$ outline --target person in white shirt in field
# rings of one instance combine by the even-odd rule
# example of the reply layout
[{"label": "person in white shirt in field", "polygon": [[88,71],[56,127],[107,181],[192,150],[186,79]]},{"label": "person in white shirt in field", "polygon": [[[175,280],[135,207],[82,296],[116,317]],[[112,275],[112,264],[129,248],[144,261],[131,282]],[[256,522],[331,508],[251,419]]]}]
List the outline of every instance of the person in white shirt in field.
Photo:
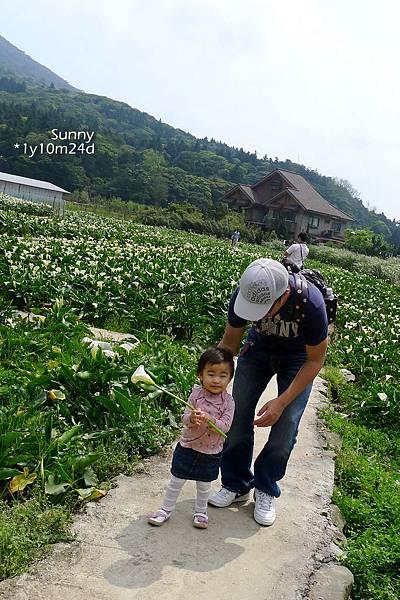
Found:
[{"label": "person in white shirt in field", "polygon": [[289,246],[285,252],[284,256],[286,260],[294,264],[301,270],[304,266],[304,261],[309,253],[309,249],[305,243],[306,238],[306,234],[301,231],[298,235],[298,243],[295,243]]}]

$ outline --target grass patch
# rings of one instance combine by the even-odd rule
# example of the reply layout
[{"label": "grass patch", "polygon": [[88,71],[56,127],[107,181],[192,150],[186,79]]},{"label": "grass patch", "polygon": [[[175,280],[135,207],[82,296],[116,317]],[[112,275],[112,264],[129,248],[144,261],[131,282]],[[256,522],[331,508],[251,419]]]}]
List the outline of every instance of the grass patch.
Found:
[{"label": "grass patch", "polygon": [[[400,490],[399,465],[400,436],[398,432],[390,429],[375,429],[361,423],[363,417],[355,414],[354,421],[332,411],[325,411],[325,419],[329,428],[342,436],[343,442],[342,447],[337,456],[335,474],[336,486],[332,500],[338,505],[346,521],[345,533],[348,539],[343,563],[354,573],[355,583],[353,594],[354,600],[397,600],[400,596]],[[346,404],[352,384],[341,384],[337,376],[337,370],[328,368],[325,372],[329,383],[329,388],[341,410]]]},{"label": "grass patch", "polygon": [[34,559],[42,556],[46,547],[52,543],[71,540],[70,527],[72,521],[70,512],[67,508],[60,506],[52,506],[33,499],[22,504],[18,503],[8,504],[0,501],[0,580],[21,574]]}]

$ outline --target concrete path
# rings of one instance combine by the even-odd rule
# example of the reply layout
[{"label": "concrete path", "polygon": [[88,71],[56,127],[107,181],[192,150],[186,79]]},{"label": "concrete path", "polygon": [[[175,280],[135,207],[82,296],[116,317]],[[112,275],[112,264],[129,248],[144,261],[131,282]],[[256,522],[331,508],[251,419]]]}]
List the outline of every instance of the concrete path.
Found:
[{"label": "concrete path", "polygon": [[[170,450],[163,455],[144,461],[142,469],[133,477],[119,476],[116,485],[100,503],[89,503],[85,513],[77,517],[75,523],[77,542],[57,545],[49,557],[37,565],[35,572],[0,584],[0,597],[9,600],[26,600],[34,598],[40,600],[95,600],[185,600],[189,598],[227,600],[298,600],[307,598],[311,574],[332,555],[332,527],[326,515],[333,487],[334,464],[332,454],[324,450],[324,441],[318,430],[316,411],[321,402],[321,381],[317,380],[301,425],[298,442],[292,455],[286,477],[282,482],[282,496],[277,502],[277,520],[271,528],[260,527],[252,518],[253,501],[224,509],[209,508],[210,525],[208,530],[198,530],[191,525],[195,484],[187,482],[179,499],[176,512],[162,528],[148,526],[144,514],[159,507],[165,486],[169,479]],[[261,449],[268,430],[256,430],[256,448]],[[275,396],[275,383],[271,382],[262,399]]]}]

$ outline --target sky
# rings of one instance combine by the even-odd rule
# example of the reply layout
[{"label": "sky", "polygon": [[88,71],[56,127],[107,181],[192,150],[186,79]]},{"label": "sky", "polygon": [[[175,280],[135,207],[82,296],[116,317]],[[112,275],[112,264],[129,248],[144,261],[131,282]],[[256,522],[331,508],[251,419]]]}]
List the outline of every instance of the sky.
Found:
[{"label": "sky", "polygon": [[78,88],[125,102],[195,136],[213,138],[258,154],[299,162],[325,175],[348,180],[368,207],[391,218],[400,219],[400,177],[398,171],[400,152],[400,38],[398,30],[400,3],[396,0],[216,0],[70,0],[66,2],[50,0],[21,0],[17,3],[0,0],[1,18],[0,33],[9,41]]}]

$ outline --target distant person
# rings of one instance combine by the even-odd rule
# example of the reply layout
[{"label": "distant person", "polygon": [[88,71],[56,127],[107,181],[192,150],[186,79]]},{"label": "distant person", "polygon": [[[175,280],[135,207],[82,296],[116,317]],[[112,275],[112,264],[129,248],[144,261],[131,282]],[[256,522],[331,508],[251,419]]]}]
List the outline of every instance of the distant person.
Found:
[{"label": "distant person", "polygon": [[193,523],[194,527],[204,529],[208,527],[207,504],[211,489],[211,482],[218,478],[224,438],[211,427],[215,426],[225,434],[229,431],[234,416],[234,400],[226,389],[234,373],[233,354],[227,349],[211,347],[200,356],[197,372],[201,385],[194,385],[189,400],[192,407],[185,410],[182,419],[184,426],[181,436],[174,452],[171,468],[171,480],[167,487],[161,508],[147,516],[149,524],[159,526],[165,523],[170,517],[182,487],[188,479],[196,481],[197,493]]},{"label": "distant person", "polygon": [[232,234],[231,239],[231,245],[232,247],[236,247],[240,239],[240,234],[239,230],[235,230]]},{"label": "distant person", "polygon": [[288,247],[284,254],[284,259],[286,263],[292,263],[301,270],[304,266],[304,261],[308,254],[309,254],[309,250],[305,242],[306,240],[306,234],[301,231],[298,235],[298,243],[294,243]]}]

